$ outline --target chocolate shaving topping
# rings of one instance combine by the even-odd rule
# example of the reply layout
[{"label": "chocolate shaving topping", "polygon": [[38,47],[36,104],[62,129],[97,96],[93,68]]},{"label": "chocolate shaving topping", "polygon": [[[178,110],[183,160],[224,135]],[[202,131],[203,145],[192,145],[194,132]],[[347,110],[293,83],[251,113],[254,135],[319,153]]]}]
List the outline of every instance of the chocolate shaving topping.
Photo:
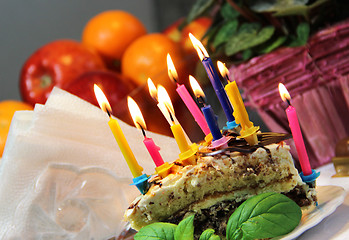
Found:
[{"label": "chocolate shaving topping", "polygon": [[243,139],[237,139],[238,135],[234,132],[228,131],[223,132],[226,136],[230,136],[232,137],[230,141],[228,143],[228,147],[226,148],[210,152],[199,152],[201,155],[206,156],[213,156],[219,154],[221,154],[227,151],[235,151],[243,153],[251,153],[255,151],[257,149],[261,147],[263,148],[268,145],[275,143],[279,143],[283,141],[292,137],[292,135],[290,134],[279,133],[269,132],[257,133],[257,135],[259,143],[256,145],[251,146]]}]

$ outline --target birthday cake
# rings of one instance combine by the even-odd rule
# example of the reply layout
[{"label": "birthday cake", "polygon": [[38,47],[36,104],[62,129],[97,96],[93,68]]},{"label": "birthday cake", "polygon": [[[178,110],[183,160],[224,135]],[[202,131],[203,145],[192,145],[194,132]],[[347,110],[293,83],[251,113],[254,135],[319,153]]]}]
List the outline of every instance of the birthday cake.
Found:
[{"label": "birthday cake", "polygon": [[171,173],[163,178],[156,176],[150,179],[151,186],[146,193],[136,198],[126,211],[124,216],[126,221],[130,221],[131,227],[137,230],[151,223],[162,221],[178,224],[186,216],[195,214],[194,226],[197,233],[209,228],[214,228],[217,234],[224,235],[227,221],[229,217],[240,204],[250,197],[267,192],[275,192],[284,194],[293,200],[301,207],[306,208],[316,203],[316,193],[314,188],[304,183],[294,165],[292,157],[289,151],[289,146],[280,140],[288,137],[271,133],[257,134],[260,141],[257,146],[250,147],[234,137],[230,141],[228,147],[217,151],[203,147],[196,155],[196,164],[183,166],[180,160],[175,161]]}]

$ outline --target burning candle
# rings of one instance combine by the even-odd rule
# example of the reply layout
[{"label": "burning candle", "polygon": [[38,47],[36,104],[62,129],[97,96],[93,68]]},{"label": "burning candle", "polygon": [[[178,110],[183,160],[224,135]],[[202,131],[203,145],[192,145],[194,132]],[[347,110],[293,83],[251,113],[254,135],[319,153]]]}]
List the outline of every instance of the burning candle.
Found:
[{"label": "burning candle", "polygon": [[[174,116],[174,108],[171,101],[169,96],[165,88],[161,85],[158,86],[158,89],[156,88],[154,84],[150,78],[148,78],[148,84],[149,92],[152,98],[157,102],[157,106],[162,113],[165,118],[169,124],[170,125],[172,124],[172,120],[170,117],[170,115],[168,110],[169,108],[172,112],[173,113],[172,116],[171,116],[176,124],[180,124],[179,123],[178,119]],[[165,106],[163,102],[159,102],[158,97],[158,92],[162,92],[160,93],[166,98],[165,102],[167,103],[167,107]],[[191,144],[191,142],[189,138],[182,128],[182,132],[183,130],[187,142]]]},{"label": "burning candle", "polygon": [[220,130],[216,119],[216,115],[215,115],[211,106],[206,104],[204,99],[205,95],[203,91],[198,83],[194,77],[190,76],[190,84],[193,90],[194,94],[198,100],[199,102],[203,104],[203,106],[201,109],[203,113],[208,125],[213,138],[212,145],[214,148],[226,147],[229,139],[223,136]]},{"label": "burning candle", "polygon": [[210,133],[210,130],[204,116],[189,93],[187,89],[184,84],[179,84],[178,81],[178,75],[172,60],[169,54],[168,53],[167,58],[168,74],[171,80],[175,82],[177,86],[176,90],[188,109],[191,113],[195,120],[198,124],[206,136]]},{"label": "burning candle", "polygon": [[132,174],[134,178],[136,178],[142,175],[143,168],[139,165],[123,133],[117,120],[111,117],[112,113],[110,105],[106,97],[100,88],[95,84],[94,87],[94,91],[98,102],[101,109],[109,115],[110,119],[108,123],[111,130],[125,159]]},{"label": "burning candle", "polygon": [[128,105],[130,113],[134,123],[137,128],[142,130],[142,135],[143,133],[144,138],[143,142],[157,167],[161,166],[164,162],[162,157],[159,151],[161,149],[155,143],[152,138],[147,137],[145,132],[146,126],[143,116],[139,107],[135,101],[130,97],[128,95]]},{"label": "burning candle", "polygon": [[299,160],[304,177],[312,174],[312,170],[310,164],[307,153],[304,143],[303,138],[297,116],[296,110],[290,103],[291,98],[285,86],[281,83],[279,83],[279,92],[281,97],[283,101],[288,103],[288,107],[286,110],[287,117],[289,122],[289,124],[296,148],[298,154]]},{"label": "burning candle", "polygon": [[250,145],[254,145],[258,144],[257,134],[255,133],[259,130],[258,126],[254,127],[254,124],[250,120],[247,112],[237,85],[235,81],[230,81],[229,76],[229,72],[225,65],[219,61],[217,63],[220,73],[223,77],[228,83],[225,87],[226,92],[234,108],[234,112],[233,114],[235,118],[236,123],[241,125],[241,129],[240,133],[241,137],[245,139]]},{"label": "burning candle", "polygon": [[164,114],[166,118],[170,118],[170,128],[176,141],[178,146],[181,153],[179,156],[181,160],[188,160],[188,164],[193,164],[194,158],[193,159],[194,154],[198,151],[197,146],[195,143],[191,145],[189,144],[187,140],[184,132],[180,124],[175,122],[174,119],[174,111],[171,100],[166,90],[166,89],[161,86],[158,89],[158,100],[161,105],[164,109],[163,110],[163,114]]},{"label": "burning candle", "polygon": [[226,126],[230,129],[232,129],[238,126],[235,122],[235,120],[233,114],[233,109],[226,93],[223,86],[222,82],[221,82],[218,74],[215,69],[211,59],[210,58],[208,53],[200,41],[195,38],[190,32],[189,36],[193,45],[197,52],[199,56],[199,57],[203,64],[210,80],[213,87],[222,107],[228,121]]}]

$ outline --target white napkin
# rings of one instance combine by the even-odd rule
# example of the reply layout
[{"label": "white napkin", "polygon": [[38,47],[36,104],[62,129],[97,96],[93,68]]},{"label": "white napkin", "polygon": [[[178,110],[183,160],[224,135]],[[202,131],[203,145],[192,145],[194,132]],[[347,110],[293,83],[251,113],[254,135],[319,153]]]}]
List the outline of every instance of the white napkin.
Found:
[{"label": "white napkin", "polygon": [[[128,185],[132,182],[132,176],[107,123],[109,118],[103,111],[79,98],[55,87],[45,105],[36,104],[34,111],[17,111],[13,118],[0,167],[0,239],[106,239],[119,233],[123,227],[122,216],[130,201],[139,193],[135,186]],[[143,173],[153,174],[155,165],[142,142],[143,138],[141,131],[118,120],[129,144],[138,162],[144,169]],[[165,161],[173,161],[178,157],[179,151],[174,139],[154,133],[148,133],[161,148],[161,153]]]}]

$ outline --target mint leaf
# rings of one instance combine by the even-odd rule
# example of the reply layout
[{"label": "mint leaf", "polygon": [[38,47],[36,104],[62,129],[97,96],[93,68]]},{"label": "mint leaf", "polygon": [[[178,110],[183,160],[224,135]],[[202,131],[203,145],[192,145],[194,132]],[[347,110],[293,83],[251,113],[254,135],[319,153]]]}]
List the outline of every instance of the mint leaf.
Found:
[{"label": "mint leaf", "polygon": [[300,222],[302,214],[300,207],[293,201],[284,195],[277,193],[262,193],[247,200],[239,206],[231,216],[227,224],[226,236],[228,240],[243,239],[253,239],[270,238],[286,234],[292,231]]},{"label": "mint leaf", "polygon": [[237,33],[228,40],[226,45],[225,48],[225,52],[227,56],[230,56],[238,52],[242,51],[260,44],[265,42],[266,41],[271,38],[274,33],[275,29],[273,26],[267,26],[260,29],[260,24],[254,23],[246,23],[242,24]]},{"label": "mint leaf", "polygon": [[221,14],[224,19],[230,21],[228,20],[233,20],[237,18],[240,14],[240,13],[233,8],[231,6],[229,3],[224,3],[220,10],[220,12]]},{"label": "mint leaf", "polygon": [[216,47],[224,43],[230,39],[234,34],[236,31],[238,26],[238,22],[237,20],[233,20],[233,21],[226,22],[218,31],[216,34],[213,42],[213,46]]},{"label": "mint leaf", "polygon": [[291,47],[301,46],[306,44],[309,36],[310,31],[310,27],[309,24],[304,22],[305,23],[300,23],[297,27],[297,38],[292,41],[289,45]]},{"label": "mint leaf", "polygon": [[193,227],[194,217],[196,215],[192,215],[182,220],[178,225],[175,231],[174,238],[176,240],[194,240],[194,225]]},{"label": "mint leaf", "polygon": [[200,16],[204,13],[209,10],[212,5],[214,4],[214,0],[199,0],[195,2],[195,3],[191,9],[187,17],[186,22],[187,23],[189,23]]},{"label": "mint leaf", "polygon": [[201,235],[199,239],[200,240],[221,240],[221,238],[217,235],[214,234],[215,231],[212,229],[206,229]]},{"label": "mint leaf", "polygon": [[260,48],[258,48],[258,52],[263,54],[268,53],[272,51],[282,45],[287,39],[287,37],[285,36],[281,36],[276,39],[277,40],[272,39],[263,44],[263,45],[265,45]]},{"label": "mint leaf", "polygon": [[258,12],[275,12],[282,11],[299,6],[305,6],[308,2],[308,0],[275,0],[271,1],[259,0],[247,0],[247,3],[252,10]]},{"label": "mint leaf", "polygon": [[145,240],[143,239],[152,240],[174,240],[174,235],[177,225],[169,223],[156,222],[146,226],[140,229],[138,233],[134,236],[134,240]]}]

